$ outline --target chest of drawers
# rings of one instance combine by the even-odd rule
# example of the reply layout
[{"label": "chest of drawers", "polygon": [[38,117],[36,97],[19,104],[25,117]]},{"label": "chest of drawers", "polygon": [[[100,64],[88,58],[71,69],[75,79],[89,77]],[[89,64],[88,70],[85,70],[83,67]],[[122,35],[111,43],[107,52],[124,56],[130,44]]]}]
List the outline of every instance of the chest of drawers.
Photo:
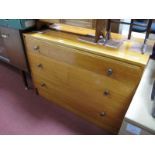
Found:
[{"label": "chest of drawers", "polygon": [[[142,75],[144,68],[147,63],[149,56],[138,53],[132,55],[132,52],[123,52],[125,49],[119,51],[104,47],[99,45],[95,45],[78,41],[77,36],[60,32],[49,32],[40,34],[38,33],[25,34],[24,37],[28,58],[34,83],[40,95],[81,116],[112,133],[117,133],[120,127],[125,114]],[[122,52],[122,55],[119,53]]]}]

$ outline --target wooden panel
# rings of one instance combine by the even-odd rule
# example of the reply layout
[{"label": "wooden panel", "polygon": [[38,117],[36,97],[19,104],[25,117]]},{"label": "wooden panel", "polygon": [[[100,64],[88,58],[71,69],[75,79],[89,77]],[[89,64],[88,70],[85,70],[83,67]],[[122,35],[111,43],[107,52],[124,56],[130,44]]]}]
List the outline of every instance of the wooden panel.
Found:
[{"label": "wooden panel", "polygon": [[39,19],[39,21],[47,23],[60,23],[60,19]]},{"label": "wooden panel", "polygon": [[91,19],[64,19],[62,20],[61,20],[63,24],[66,24],[76,26],[87,28],[92,28],[90,29],[95,28],[95,20]]},{"label": "wooden panel", "polygon": [[29,62],[31,65],[30,64],[32,75],[34,75],[34,79],[36,75],[36,73],[40,76],[45,77],[54,83],[64,85],[67,84],[68,72],[66,69],[68,65],[64,64],[63,64],[60,62],[56,62],[49,58],[44,56],[38,55],[31,53],[29,53],[28,56]]},{"label": "wooden panel", "polygon": [[96,20],[90,19],[39,19],[39,21],[47,23],[52,23],[50,24],[55,23],[59,23],[75,26],[87,28],[94,29],[95,27]]},{"label": "wooden panel", "polygon": [[[78,50],[63,46],[58,45],[53,43],[45,42],[40,40],[34,39],[27,37],[26,40],[26,44],[27,50],[28,52],[32,52],[35,54],[39,54],[47,56],[56,60],[60,61],[79,67],[95,72],[99,74],[107,76],[108,69],[112,69],[113,73],[110,77],[111,78],[125,83],[130,85],[135,84],[133,85],[137,84],[140,79],[142,72],[141,68],[137,66],[125,63],[119,61],[104,57],[98,56],[88,53]],[[34,50],[34,47],[38,47],[38,50]]]},{"label": "wooden panel", "polygon": [[64,24],[60,23],[57,23],[50,25],[50,28],[58,30],[64,32],[75,34],[80,35],[91,36],[95,36],[95,32],[94,34],[95,30],[93,29],[91,29],[80,27],[69,25]]}]

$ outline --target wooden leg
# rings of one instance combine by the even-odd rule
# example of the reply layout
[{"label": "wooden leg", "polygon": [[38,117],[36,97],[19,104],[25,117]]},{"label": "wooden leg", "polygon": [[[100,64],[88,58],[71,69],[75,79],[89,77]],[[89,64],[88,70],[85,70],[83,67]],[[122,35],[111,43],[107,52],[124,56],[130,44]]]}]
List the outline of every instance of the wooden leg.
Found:
[{"label": "wooden leg", "polygon": [[39,95],[38,89],[36,87],[35,89],[36,95]]}]

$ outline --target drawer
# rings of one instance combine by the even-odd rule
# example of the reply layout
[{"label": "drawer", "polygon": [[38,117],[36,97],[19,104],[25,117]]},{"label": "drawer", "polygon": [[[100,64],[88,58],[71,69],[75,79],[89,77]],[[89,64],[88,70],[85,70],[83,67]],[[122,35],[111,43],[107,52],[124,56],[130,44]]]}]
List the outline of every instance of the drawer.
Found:
[{"label": "drawer", "polygon": [[83,98],[74,98],[74,96],[72,92],[69,88],[66,88],[65,90],[60,87],[56,87],[51,84],[50,82],[45,79],[39,78],[41,79],[35,79],[35,83],[38,89],[39,94],[44,97],[51,101],[60,105],[65,108],[74,112],[79,115],[80,115],[88,120],[89,120],[106,129],[112,132],[116,132],[118,131],[122,121],[122,115],[120,118],[120,112],[116,114],[117,113],[114,113],[103,105],[97,104],[90,104],[93,102],[89,99]]},{"label": "drawer", "polygon": [[30,36],[26,36],[25,38],[27,50],[28,53],[33,53],[37,55],[43,55],[62,62],[86,69],[87,70],[95,72],[95,73],[107,76],[115,80],[122,81],[120,82],[130,85],[134,84],[132,85],[138,84],[139,81],[142,73],[142,69],[138,66],[137,66],[116,60],[105,57],[99,56],[83,51],[75,49],[70,47],[64,46],[54,43],[38,39],[34,39],[36,38]]},{"label": "drawer", "polygon": [[38,75],[44,77],[45,77],[54,84],[57,85],[57,84],[62,85],[67,85],[68,71],[68,65],[54,60],[45,56],[38,55],[31,53],[28,54],[28,59],[30,66],[31,71],[33,79],[35,79],[36,75]]}]

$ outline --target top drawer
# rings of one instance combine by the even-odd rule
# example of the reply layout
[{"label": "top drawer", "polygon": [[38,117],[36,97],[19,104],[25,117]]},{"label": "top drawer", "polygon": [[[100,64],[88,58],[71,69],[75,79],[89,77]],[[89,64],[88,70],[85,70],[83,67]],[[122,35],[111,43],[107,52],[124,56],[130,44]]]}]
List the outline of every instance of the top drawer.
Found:
[{"label": "top drawer", "polygon": [[37,39],[33,37],[29,36],[26,36],[25,39],[26,44],[27,52],[32,52],[37,54],[41,54],[56,60],[60,61],[89,70],[94,72],[98,74],[101,74],[120,81],[130,85],[133,84],[138,83],[139,80],[142,73],[142,69],[140,67],[130,64],[109,58],[100,56],[93,54],[80,50],[65,46],[54,43],[44,40]]}]

